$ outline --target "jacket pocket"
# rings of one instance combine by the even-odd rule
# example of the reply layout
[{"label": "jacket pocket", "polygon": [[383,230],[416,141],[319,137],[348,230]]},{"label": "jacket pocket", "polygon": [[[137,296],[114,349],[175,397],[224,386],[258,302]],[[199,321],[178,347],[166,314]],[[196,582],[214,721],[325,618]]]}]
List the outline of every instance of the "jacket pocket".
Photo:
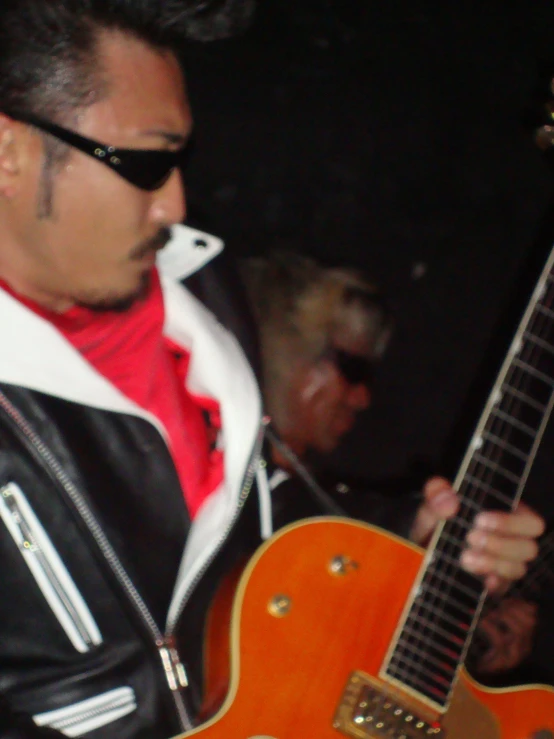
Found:
[{"label": "jacket pocket", "polygon": [[12,482],[0,488],[0,516],[35,580],[47,603],[76,650],[82,653],[89,651],[91,647],[102,643],[102,636],[92,615],[46,532],[19,486]]},{"label": "jacket pocket", "polygon": [[65,707],[35,715],[34,722],[39,726],[46,726],[59,731],[69,737],[77,737],[94,730],[105,726],[135,711],[137,707],[134,691],[131,687],[124,686]]}]

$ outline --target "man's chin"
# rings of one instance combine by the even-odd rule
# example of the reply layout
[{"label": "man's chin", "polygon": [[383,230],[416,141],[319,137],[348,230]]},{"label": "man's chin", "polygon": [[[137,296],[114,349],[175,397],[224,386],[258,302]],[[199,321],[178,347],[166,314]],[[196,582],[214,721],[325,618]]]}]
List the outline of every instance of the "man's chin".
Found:
[{"label": "man's chin", "polygon": [[152,272],[148,271],[141,275],[140,282],[134,291],[124,294],[109,293],[102,295],[98,294],[94,295],[80,296],[76,298],[75,304],[79,306],[98,313],[109,312],[123,313],[131,309],[136,302],[144,299],[149,295],[152,278]]}]

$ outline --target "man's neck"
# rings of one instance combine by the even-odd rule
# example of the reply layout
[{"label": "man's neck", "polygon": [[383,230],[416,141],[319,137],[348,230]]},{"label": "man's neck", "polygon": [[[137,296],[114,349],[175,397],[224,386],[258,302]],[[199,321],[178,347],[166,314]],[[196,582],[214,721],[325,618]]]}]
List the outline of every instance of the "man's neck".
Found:
[{"label": "man's neck", "polygon": [[24,304],[34,308],[36,307],[47,312],[61,315],[71,309],[75,305],[72,301],[45,293],[39,290],[31,290],[27,289],[16,280],[3,279],[0,275],[0,287]]}]

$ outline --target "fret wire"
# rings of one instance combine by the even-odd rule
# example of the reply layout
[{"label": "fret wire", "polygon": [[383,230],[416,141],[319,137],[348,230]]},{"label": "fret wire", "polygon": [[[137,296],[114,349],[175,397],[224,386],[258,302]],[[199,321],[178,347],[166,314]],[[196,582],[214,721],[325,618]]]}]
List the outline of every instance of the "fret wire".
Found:
[{"label": "fret wire", "polygon": [[[484,426],[485,430],[495,433],[502,438],[507,437],[509,438],[512,434],[512,429],[519,431],[530,439],[525,445],[531,447],[537,434],[539,424],[533,423],[529,423],[520,418],[521,412],[521,402],[515,396],[509,395],[503,395],[498,403],[492,407],[489,417]],[[527,389],[527,383],[518,382],[516,389],[521,390],[522,386]],[[513,372],[510,377],[510,382],[514,381]],[[521,446],[522,442],[518,442],[518,446]]]},{"label": "fret wire", "polygon": [[531,375],[538,378],[539,380],[544,381],[547,385],[554,386],[554,381],[548,375],[544,373],[532,366],[515,357],[512,361],[514,365],[520,367]]},{"label": "fret wire", "polygon": [[528,331],[524,331],[523,335],[525,339],[533,343],[537,346],[554,355],[554,347],[548,342],[543,339],[536,336],[532,333]]},{"label": "fret wire", "polygon": [[[422,686],[423,690],[419,689],[424,695],[428,695],[430,692],[434,694],[434,692],[427,683],[417,677],[418,673],[410,674],[406,669],[396,665],[395,670],[397,674],[391,675],[394,677],[401,680],[412,687]],[[444,686],[440,686],[440,688],[436,691],[440,694],[441,700],[446,700],[449,692],[444,690]],[[432,681],[439,685],[434,678],[430,676]],[[416,669],[419,665],[415,664]],[[426,689],[429,692],[425,692]]]},{"label": "fret wire", "polygon": [[450,535],[443,530],[440,536],[439,541],[437,545],[444,540],[450,544],[457,547],[461,552],[464,547],[464,543],[459,541],[458,539]]},{"label": "fret wire", "polygon": [[[478,503],[468,496],[464,492],[460,491],[462,496],[460,500],[461,504],[465,505],[473,509],[474,511],[479,512],[482,510],[482,504]],[[464,478],[465,481],[469,482],[480,489],[487,492],[490,490],[490,486],[485,484],[480,480],[472,475],[467,473]]]},{"label": "fret wire", "polygon": [[462,567],[459,558],[454,558],[447,554],[443,552],[440,552],[441,561],[442,560],[444,560],[449,564],[457,568],[462,571]]},{"label": "fret wire", "polygon": [[483,438],[492,442],[493,444],[501,449],[506,451],[518,458],[524,462],[527,462],[529,458],[529,454],[523,452],[513,445],[509,443],[504,441],[495,435],[488,431],[483,431]]},{"label": "fret wire", "polygon": [[439,590],[428,584],[425,584],[425,590],[430,592],[433,595],[435,595],[443,600],[443,603],[447,598],[452,603],[457,610],[464,612],[469,615],[474,615],[475,609],[469,608],[466,604],[462,604],[458,599],[450,596],[444,592]]},{"label": "fret wire", "polygon": [[[463,638],[455,636],[434,623],[432,628],[427,628],[428,634],[422,634],[421,625],[421,620],[425,620],[423,614],[436,609],[436,604],[444,603],[446,598],[451,602],[459,613],[470,617],[470,624],[475,618],[475,608],[468,608],[450,593],[438,590],[427,582],[422,583],[423,597],[418,597],[414,604],[403,628],[404,637],[416,639],[425,646],[438,650],[436,635],[440,635],[449,647],[456,646],[460,656],[467,642],[467,630],[456,623],[455,629],[463,634]],[[452,624],[452,619],[447,616],[443,621],[444,625]],[[454,543],[456,550],[460,551],[460,544],[449,537]],[[479,511],[482,506],[471,501],[472,505],[476,506]],[[432,605],[429,601],[431,596],[437,601]],[[413,627],[417,622],[417,628]],[[459,664],[459,658],[455,661]],[[450,579],[450,583],[455,582]],[[460,582],[456,582],[457,587]]]},{"label": "fret wire", "polygon": [[466,595],[471,598],[479,598],[481,594],[473,591],[472,589],[465,586],[461,584],[453,577],[451,575],[443,574],[439,571],[437,571],[433,566],[432,562],[427,569],[432,573],[433,577],[437,578],[441,581],[451,585],[458,590]]},{"label": "fret wire", "polygon": [[404,657],[395,664],[395,669],[403,670],[402,663],[408,667],[415,667],[417,670],[416,675],[427,675],[430,680],[440,687],[449,691],[452,686],[452,681],[454,674],[447,677],[438,672],[434,671],[431,665],[424,665],[408,657]]},{"label": "fret wire", "polygon": [[461,552],[466,546],[467,533],[473,526],[473,522],[467,521],[467,525],[464,526],[456,520],[446,520],[444,526],[443,531],[436,545],[436,551],[442,553],[448,551],[442,546],[446,541],[449,546],[448,548],[449,554],[455,556],[457,552]]},{"label": "fret wire", "polygon": [[438,685],[450,688],[455,672],[448,676],[444,676],[439,673],[432,672],[432,669],[436,669],[431,665],[427,666],[407,655],[399,655],[395,661],[394,664],[390,663],[390,668],[397,669],[405,671],[405,667],[401,667],[404,665],[409,668],[414,668],[415,675],[420,675],[423,673],[429,675],[433,681]]},{"label": "fret wire", "polygon": [[[486,483],[473,475],[468,473],[464,477],[465,480],[478,487],[488,495],[495,497],[500,502],[512,508],[514,500],[491,486],[490,484]],[[482,510],[482,505],[477,504],[470,499],[468,500],[464,497],[461,502],[465,502],[476,510]]]},{"label": "fret wire", "polygon": [[[450,659],[454,664],[458,665],[463,652],[463,648],[460,648],[457,644],[456,648],[448,648],[441,645],[437,642],[435,642],[430,646],[434,651],[444,655],[444,658]],[[407,647],[415,646],[410,644],[404,637],[398,639],[398,643],[406,646]]]},{"label": "fret wire", "polygon": [[536,430],[527,425],[519,421],[512,416],[505,412],[497,408],[493,408],[491,411],[491,416],[493,415],[500,418],[521,431],[528,435],[534,439],[536,435]]},{"label": "fret wire", "polygon": [[464,529],[468,531],[473,528],[473,522],[468,521],[464,519],[457,515],[456,515],[451,518],[447,520],[447,524],[459,526]]},{"label": "fret wire", "polygon": [[[430,623],[428,627],[432,629],[431,636],[439,634],[438,635],[448,642],[458,646],[464,643],[465,639],[458,637],[442,628],[434,623]],[[402,633],[406,632],[408,635],[420,640],[420,641],[424,641],[425,637],[414,628],[414,625],[418,628],[422,626],[419,624],[409,625],[407,618]]]},{"label": "fret wire", "polygon": [[493,460],[488,459],[478,452],[475,452],[474,457],[477,461],[501,475],[514,484],[519,484],[521,477],[507,470],[501,465],[492,461]]},{"label": "fret wire", "polygon": [[[462,627],[459,621],[456,621],[454,617],[449,614],[442,609],[438,609],[434,606],[420,600],[419,605],[421,609],[425,609],[433,615],[439,618],[449,622],[456,628],[458,628],[463,631],[467,631],[467,627],[462,624]],[[413,614],[409,614],[406,620],[407,623],[412,618],[417,625],[420,615]]]},{"label": "fret wire", "polygon": [[[528,332],[528,337],[523,343],[521,351],[518,355],[512,362],[514,365],[514,374],[516,370],[522,373],[520,384],[529,385],[530,381],[530,377],[535,377],[547,387],[552,387],[553,380],[550,370],[546,371],[540,370],[541,362],[549,366],[548,360],[553,351],[551,342],[546,340],[550,337],[550,332],[551,326],[546,325],[547,331],[543,336],[541,333],[542,326],[535,326],[536,332]],[[532,333],[535,338],[530,338]]]},{"label": "fret wire", "polygon": [[[524,455],[521,451],[512,445],[502,441],[499,437],[495,435],[491,429],[483,434],[484,438],[495,445],[492,450],[488,459],[481,454],[474,455],[475,461],[485,465],[485,467],[495,469],[500,472],[503,476],[513,480],[520,481],[515,476],[500,463],[502,456],[501,452],[503,448],[506,452],[521,460],[524,464],[528,462],[528,455]],[[514,413],[518,410],[519,402],[524,399],[516,397],[517,389],[510,387],[514,392],[508,394],[510,403],[504,403],[504,410],[495,415],[496,426],[500,422],[505,422],[510,426],[518,427],[518,423],[525,433],[530,428],[528,425],[516,420],[513,416],[511,417],[505,412],[508,410]],[[481,481],[477,489],[485,487],[485,493],[494,495],[499,500],[510,507],[513,505],[513,501],[491,487],[490,483],[492,476],[489,471],[488,476],[489,480],[487,485]],[[434,609],[430,604],[426,603],[420,599],[417,605],[421,612],[432,612]],[[458,561],[451,558],[442,551],[442,558],[447,561],[450,565],[458,569],[460,566]],[[473,499],[467,507],[479,510],[482,508],[486,498],[483,497],[479,506]],[[525,377],[518,378],[518,386],[526,386]],[[446,614],[443,613],[443,620],[453,622],[449,617],[444,618]],[[461,527],[466,529],[470,527],[467,523],[463,523]],[[455,581],[455,586],[461,589],[459,581]],[[532,352],[532,346],[525,352],[527,354]],[[460,521],[451,524],[460,526]],[[434,576],[438,575],[435,568]],[[475,595],[469,588],[470,594]],[[450,543],[454,539],[449,537]],[[459,546],[458,542],[454,542],[456,546]],[[436,589],[429,590],[436,593]],[[455,628],[461,630],[457,624]],[[412,611],[412,620],[415,618]],[[536,433],[533,432],[533,439]],[[477,477],[473,479],[477,482]],[[439,579],[444,579],[444,577],[439,577]],[[474,494],[475,491],[469,491]],[[496,464],[493,459],[497,460]],[[519,355],[522,356],[523,352]]]},{"label": "fret wire", "polygon": [[[418,640],[421,646],[441,651],[449,647],[451,652],[460,655],[459,646],[465,647],[465,640],[460,637],[456,638],[450,633],[443,629],[434,622],[431,629],[427,628],[428,634],[422,634],[421,621],[425,620],[424,613],[432,609],[445,600],[445,593],[439,591],[428,583],[422,584],[422,593],[417,597],[403,626],[402,635],[404,639]],[[450,596],[451,603],[458,606],[457,610],[462,614],[470,612],[456,598]],[[442,636],[442,641],[447,643],[441,647],[438,646],[437,639],[438,635]],[[430,596],[436,600],[433,605],[429,602]],[[455,662],[459,665],[459,655]]]},{"label": "fret wire", "polygon": [[[405,644],[405,648],[410,652],[414,658],[420,655],[424,660],[432,663],[446,674],[451,673],[455,673],[459,661],[449,657],[447,657],[453,661],[453,665],[446,665],[438,659],[434,657],[427,652],[413,645]],[[398,653],[395,659],[396,651],[391,658],[391,664],[393,660],[401,658],[401,656],[406,654],[407,652]]]},{"label": "fret wire", "polygon": [[549,318],[554,319],[554,311],[553,311],[545,306],[538,302],[536,306],[536,310],[538,311]]},{"label": "fret wire", "polygon": [[507,393],[522,401],[527,405],[537,411],[544,414],[547,408],[547,407],[536,401],[528,395],[520,390],[514,389],[510,384],[506,383],[502,385],[502,392]]},{"label": "fret wire", "polygon": [[[482,472],[478,473],[484,481],[476,489],[466,491],[474,496],[479,489],[488,486],[487,495],[492,494],[511,508],[514,500],[508,501],[504,495],[493,489],[490,484],[494,478],[491,469],[495,469],[509,479],[513,474],[502,465],[502,450],[520,459],[524,464],[528,464],[528,456],[521,456],[522,452],[506,442],[502,442],[495,432],[501,434],[505,431],[498,423],[519,429],[534,440],[538,432],[515,417],[521,413],[522,403],[530,397],[523,392],[530,386],[530,377],[535,377],[540,382],[545,382],[547,387],[552,388],[553,381],[540,371],[532,366],[531,362],[537,363],[543,356],[539,351],[542,338],[540,333],[544,327],[544,320],[539,322],[534,314],[527,324],[527,331],[534,331],[532,338],[540,340],[526,342],[520,349],[518,358],[514,359],[506,377],[510,382],[507,395],[501,407],[494,408],[489,417],[490,424],[482,437],[494,445],[492,449],[487,449],[489,456],[487,460],[482,454],[474,454],[473,464],[481,462],[487,469],[486,477]],[[466,506],[480,511],[486,500],[486,496],[480,495],[481,505],[473,500],[467,505],[468,495],[466,494]],[[458,569],[460,565],[442,551],[442,558]],[[432,607],[420,599],[417,605],[420,610],[429,611]],[[545,413],[540,404],[531,400],[531,404],[527,403],[528,407],[538,406],[539,413]],[[436,589],[428,585],[428,592],[436,593]],[[551,351],[551,347],[547,345],[546,349]],[[448,537],[451,543],[454,538]],[[458,541],[454,546],[459,547]],[[459,581],[455,584],[459,588]],[[517,479],[517,485],[521,480]],[[442,598],[446,595],[441,593]],[[471,471],[476,472],[475,468]]]},{"label": "fret wire", "polygon": [[[498,439],[513,440],[512,445],[522,453],[529,454],[533,446],[540,424],[530,423],[528,418],[524,424],[521,402],[514,397],[509,396],[504,398],[503,402],[492,409],[483,431],[495,435]],[[499,460],[501,456],[498,449],[493,450],[495,459]],[[517,434],[523,435],[525,438],[517,438]],[[524,426],[523,431],[520,426]]]}]

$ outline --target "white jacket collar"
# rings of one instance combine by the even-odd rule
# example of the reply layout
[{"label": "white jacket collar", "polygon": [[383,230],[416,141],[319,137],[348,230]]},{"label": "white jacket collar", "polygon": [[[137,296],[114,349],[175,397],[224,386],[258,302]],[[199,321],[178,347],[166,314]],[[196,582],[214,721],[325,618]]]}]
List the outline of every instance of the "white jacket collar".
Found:
[{"label": "white jacket collar", "polygon": [[172,238],[163,250],[158,254],[157,265],[162,276],[176,281],[184,279],[197,271],[220,253],[223,249],[223,242],[215,236],[184,226],[174,226],[172,230]]},{"label": "white jacket collar", "polygon": [[[75,402],[102,409],[139,415],[147,418],[160,428],[159,424],[100,375],[49,322],[36,314],[0,288],[0,382],[21,386]],[[223,250],[222,242],[215,237],[183,226],[174,227],[171,241],[159,255],[159,268],[163,286],[167,286],[191,274]],[[201,333],[202,327],[182,314],[180,318],[180,335]],[[165,295],[166,310],[173,313]],[[190,330],[185,330],[184,325],[190,325]],[[179,285],[179,292],[185,292]]]},{"label": "white jacket collar", "polygon": [[[222,416],[222,442],[225,468],[224,483],[208,500],[201,510],[189,537],[169,616],[170,621],[178,613],[180,599],[215,548],[234,517],[243,479],[259,432],[261,400],[255,377],[237,341],[194,296],[180,284],[179,280],[191,274],[221,251],[223,243],[214,237],[188,228],[175,228],[172,240],[160,254],[158,262],[166,312],[164,334],[192,352],[186,383],[191,391],[214,398],[219,402]],[[155,425],[167,440],[167,435],[162,425],[125,396],[95,370],[51,324],[0,289],[0,382],[24,387],[95,408],[143,417]]]}]

